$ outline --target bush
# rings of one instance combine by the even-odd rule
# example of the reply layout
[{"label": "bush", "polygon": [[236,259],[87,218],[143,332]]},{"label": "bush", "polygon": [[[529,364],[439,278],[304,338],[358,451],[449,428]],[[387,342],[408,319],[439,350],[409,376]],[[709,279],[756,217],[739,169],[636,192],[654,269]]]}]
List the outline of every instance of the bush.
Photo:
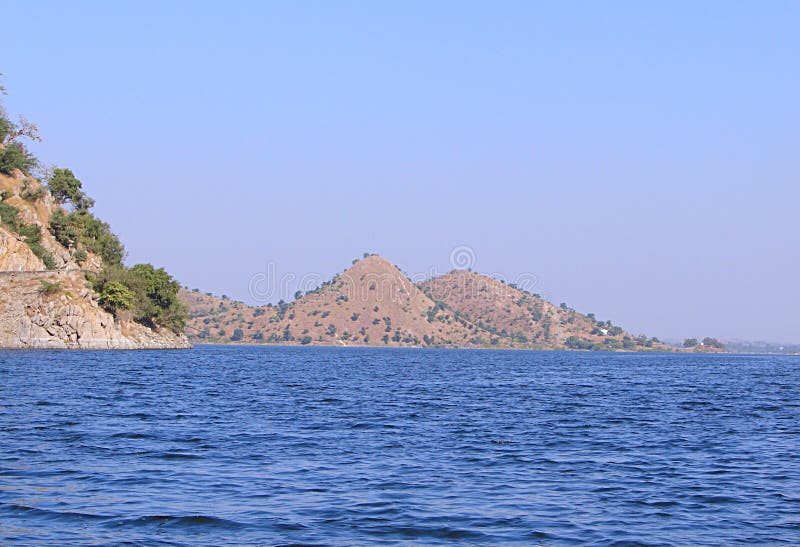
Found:
[{"label": "bush", "polygon": [[40,284],[40,292],[46,295],[53,295],[57,294],[61,292],[63,287],[61,282],[49,282],[43,279]]},{"label": "bush", "polygon": [[183,331],[187,315],[186,310],[177,297],[180,286],[163,268],[156,269],[151,264],[137,264],[131,268],[115,265],[106,266],[99,274],[90,275],[93,287],[101,296],[112,283],[117,283],[124,286],[134,294],[134,302],[130,309],[134,320],[151,327],[164,327],[178,333]]},{"label": "bush", "polygon": [[121,310],[130,310],[136,305],[136,295],[133,291],[123,284],[117,281],[112,281],[107,284],[100,295],[99,302],[107,311],[115,314]]},{"label": "bush", "polygon": [[240,328],[236,328],[233,334],[230,338],[230,340],[236,342],[236,341],[240,341],[244,338],[244,333],[242,329]]},{"label": "bush", "polygon": [[300,342],[302,345],[306,345],[312,342],[312,338],[309,336],[303,336]]},{"label": "bush", "polygon": [[109,225],[96,218],[93,214],[85,210],[77,211],[68,214],[61,209],[57,209],[50,217],[50,231],[58,243],[65,247],[78,246],[99,255],[106,265],[120,265],[125,255],[124,247],[115,234],[112,233]]},{"label": "bush", "polygon": [[606,339],[604,342],[606,346],[610,349],[623,349],[623,342],[617,339]]},{"label": "bush", "polygon": [[45,191],[42,187],[38,187],[34,190],[31,185],[31,178],[26,178],[23,184],[22,191],[20,195],[24,200],[32,202],[41,199],[45,195]]},{"label": "bush", "polygon": [[704,346],[713,348],[724,349],[725,346],[718,340],[714,338],[705,337],[702,342]]},{"label": "bush", "polygon": [[37,160],[29,153],[23,144],[16,142],[6,144],[4,148],[0,149],[0,172],[11,176],[15,170],[18,169],[23,172],[28,172],[37,165]]},{"label": "bush", "polygon": [[593,348],[593,342],[583,339],[577,336],[570,336],[565,342],[566,347],[573,349],[589,350]]}]

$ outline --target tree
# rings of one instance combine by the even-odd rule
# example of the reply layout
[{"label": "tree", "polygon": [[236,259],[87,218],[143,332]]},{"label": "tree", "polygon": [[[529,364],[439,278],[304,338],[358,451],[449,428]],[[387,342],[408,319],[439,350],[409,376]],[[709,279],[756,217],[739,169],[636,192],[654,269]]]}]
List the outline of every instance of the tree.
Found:
[{"label": "tree", "polygon": [[85,195],[82,190],[82,182],[78,180],[70,169],[62,168],[56,168],[48,181],[48,188],[56,203],[62,204],[69,201],[76,205]]},{"label": "tree", "polygon": [[[32,140],[41,141],[37,126],[20,117],[18,125],[12,122],[0,104],[0,172],[10,175],[17,169],[28,173],[37,163],[36,157],[32,156],[24,145],[19,139],[23,137]],[[0,94],[5,95],[7,90],[0,84]]]},{"label": "tree", "polygon": [[129,310],[133,308],[136,303],[136,296],[134,292],[122,283],[116,281],[112,281],[106,285],[101,294],[98,302],[108,311],[115,314],[121,310]]},{"label": "tree", "polygon": [[698,339],[694,338],[689,338],[684,340],[683,347],[688,348],[695,347],[699,345]]},{"label": "tree", "polygon": [[702,342],[704,346],[713,348],[724,349],[724,345],[720,341],[715,338],[705,337]]},{"label": "tree", "polygon": [[230,340],[235,342],[238,341],[242,340],[244,336],[244,331],[240,328],[236,328],[233,334],[230,338]]},{"label": "tree", "polygon": [[24,172],[30,171],[37,163],[35,158],[29,154],[27,150],[21,143],[13,142],[0,149],[0,172],[10,175],[17,169]]},{"label": "tree", "polygon": [[3,128],[3,133],[1,136],[0,144],[6,146],[17,142],[19,138],[23,137],[39,142],[42,140],[38,133],[38,126],[30,122],[21,116],[19,118],[19,124],[11,123],[3,111],[2,116],[5,121]]},{"label": "tree", "polygon": [[177,333],[183,331],[187,315],[184,307],[179,300],[177,296],[180,285],[162,268],[155,269],[151,264],[138,264],[131,268],[127,268],[121,265],[108,265],[99,273],[92,277],[93,288],[102,296],[107,289],[115,283],[122,285],[134,294],[133,303],[130,307],[134,320],[151,327],[165,327]]}]

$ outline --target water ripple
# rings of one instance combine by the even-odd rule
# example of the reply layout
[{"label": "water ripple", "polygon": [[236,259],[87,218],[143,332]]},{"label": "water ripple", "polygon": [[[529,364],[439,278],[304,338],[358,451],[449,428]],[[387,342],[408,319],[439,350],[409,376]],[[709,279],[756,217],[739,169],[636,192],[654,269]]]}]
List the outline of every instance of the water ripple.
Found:
[{"label": "water ripple", "polygon": [[321,348],[202,347],[190,352],[0,352],[0,543],[80,545],[91,543],[146,545],[272,544],[277,545],[438,544],[529,545],[641,545],[800,544],[800,402],[800,358],[785,356],[670,355],[538,352],[431,351]]}]

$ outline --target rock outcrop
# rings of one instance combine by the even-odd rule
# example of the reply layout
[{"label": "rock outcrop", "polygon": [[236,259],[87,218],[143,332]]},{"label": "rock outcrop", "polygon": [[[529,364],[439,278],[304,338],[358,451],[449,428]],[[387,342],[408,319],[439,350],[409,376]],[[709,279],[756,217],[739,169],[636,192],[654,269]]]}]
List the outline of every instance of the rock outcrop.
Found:
[{"label": "rock outcrop", "polygon": [[50,217],[57,207],[48,191],[36,180],[17,171],[14,177],[0,174],[0,190],[3,202],[17,211],[16,217],[22,224],[39,226],[41,234],[40,245],[52,259],[49,271],[43,260],[36,255],[23,237],[13,231],[8,218],[0,220],[0,249],[0,348],[75,349],[159,349],[191,347],[186,337],[164,329],[154,330],[135,322],[116,319],[98,304],[96,295],[86,280],[85,270],[99,271],[103,265],[99,256],[88,252],[80,267],[73,259],[73,252],[59,244],[48,231]]},{"label": "rock outcrop", "polygon": [[0,347],[22,349],[159,349],[191,347],[186,338],[168,331],[155,331],[132,321],[117,320],[99,306],[92,291],[87,287],[82,271],[28,271],[24,272],[0,272]]},{"label": "rock outcrop", "polygon": [[20,237],[0,226],[0,271],[29,271],[44,270],[45,267],[41,259],[37,257]]}]

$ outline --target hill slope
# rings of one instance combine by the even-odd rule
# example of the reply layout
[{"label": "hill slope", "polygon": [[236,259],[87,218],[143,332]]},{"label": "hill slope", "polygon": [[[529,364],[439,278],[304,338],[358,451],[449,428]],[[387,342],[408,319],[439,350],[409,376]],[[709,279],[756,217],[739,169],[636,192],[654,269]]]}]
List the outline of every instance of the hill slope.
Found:
[{"label": "hill slope", "polygon": [[[198,340],[227,341],[233,336],[233,341],[340,345],[478,347],[491,344],[494,337],[489,332],[456,318],[446,310],[440,308],[388,260],[374,255],[355,262],[352,267],[315,290],[304,295],[292,303],[255,308],[242,304],[186,291],[180,296],[189,308],[190,317],[187,333]],[[497,339],[495,345],[508,346],[510,342]]]},{"label": "hill slope", "polygon": [[668,349],[657,340],[641,336],[634,337],[609,321],[597,321],[594,317],[581,314],[564,305],[557,306],[537,296],[492,278],[465,270],[457,270],[421,283],[420,288],[433,299],[494,335],[510,339],[518,344],[547,349],[561,348],[580,349]]},{"label": "hill slope", "polygon": [[[182,291],[180,297],[190,310],[187,332],[191,339],[201,342],[232,342],[296,344],[482,348],[550,348],[602,346],[609,349],[622,349],[626,334],[620,330],[609,336],[602,335],[596,322],[573,311],[562,310],[545,301],[489,278],[468,272],[459,271],[416,285],[386,259],[373,255],[354,262],[351,268],[291,303],[255,307],[197,292]],[[641,338],[641,347],[659,347]],[[626,342],[626,347],[635,348],[637,343]],[[580,344],[570,337],[580,337]]]},{"label": "hill slope", "polygon": [[100,303],[100,297],[92,288],[84,272],[99,272],[103,266],[103,260],[89,249],[79,253],[77,248],[68,248],[60,244],[52,234],[51,220],[56,211],[64,211],[54,200],[47,188],[34,178],[18,170],[9,175],[0,173],[0,282],[0,348],[65,348],[98,349],[179,348],[190,347],[186,337],[163,328],[155,329],[110,313]]}]

